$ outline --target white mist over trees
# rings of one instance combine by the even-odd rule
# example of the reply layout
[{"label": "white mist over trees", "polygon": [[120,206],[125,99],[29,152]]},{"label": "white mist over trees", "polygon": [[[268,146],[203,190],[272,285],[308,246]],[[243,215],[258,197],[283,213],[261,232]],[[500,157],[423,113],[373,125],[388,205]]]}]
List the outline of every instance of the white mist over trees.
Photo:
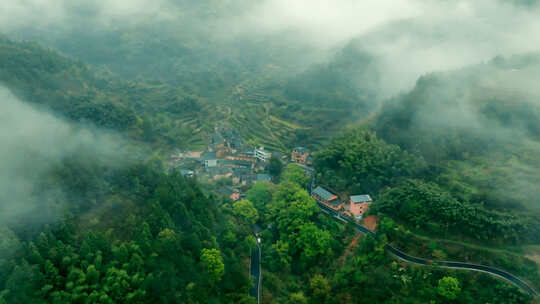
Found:
[{"label": "white mist over trees", "polygon": [[172,0],[146,1],[103,0],[99,1],[68,1],[64,0],[42,1],[38,0],[24,1],[7,0],[0,3],[0,31],[8,32],[44,28],[59,35],[63,35],[83,25],[104,30],[151,29],[164,37],[177,38],[195,45],[207,40],[213,43],[228,41],[239,49],[247,47],[246,41],[280,41],[292,48],[306,48],[304,52],[295,55],[299,60],[309,56],[313,60],[320,60],[323,54],[331,54],[354,40],[360,49],[380,58],[380,72],[386,76],[381,84],[380,95],[387,97],[401,91],[410,89],[418,77],[428,72],[459,68],[467,65],[489,60],[494,57],[534,51],[540,49],[540,37],[536,34],[540,29],[539,6],[530,2],[516,1],[461,0],[457,1],[391,0],[380,1],[328,0],[300,0],[296,1],[268,0],[254,2],[237,0],[221,1],[176,1]]},{"label": "white mist over trees", "polygon": [[0,104],[2,108],[0,115],[0,178],[0,222],[23,226],[27,220],[44,223],[53,221],[63,214],[66,206],[66,198],[60,186],[49,182],[51,171],[60,166],[65,159],[76,156],[85,157],[91,157],[86,159],[89,163],[96,160],[102,165],[113,167],[119,167],[126,164],[125,152],[128,145],[118,137],[74,126],[51,114],[37,109],[23,102],[17,98],[6,88],[0,86]]}]

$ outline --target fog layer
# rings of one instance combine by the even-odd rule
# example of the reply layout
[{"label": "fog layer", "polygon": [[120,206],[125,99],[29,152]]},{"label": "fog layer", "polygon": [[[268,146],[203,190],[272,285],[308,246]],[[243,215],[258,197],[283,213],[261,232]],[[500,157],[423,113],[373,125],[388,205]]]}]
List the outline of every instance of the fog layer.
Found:
[{"label": "fog layer", "polygon": [[[52,115],[38,110],[19,100],[6,88],[0,86],[0,104],[2,108],[0,115],[0,223],[23,224],[26,216],[31,214],[34,219],[41,222],[53,221],[64,212],[64,195],[60,189],[61,185],[47,184],[48,173],[54,168],[60,165],[65,158],[74,156],[84,151],[84,155],[91,155],[107,166],[117,166],[125,164],[123,152],[124,142],[110,135],[105,135],[75,127]],[[46,205],[53,208],[40,209]],[[48,185],[43,189],[43,185]]]}]

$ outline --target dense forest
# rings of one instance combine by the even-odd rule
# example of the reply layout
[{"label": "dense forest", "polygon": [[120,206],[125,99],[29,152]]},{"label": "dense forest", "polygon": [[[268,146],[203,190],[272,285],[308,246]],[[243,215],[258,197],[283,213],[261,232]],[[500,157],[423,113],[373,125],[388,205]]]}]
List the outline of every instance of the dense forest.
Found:
[{"label": "dense forest", "polygon": [[[59,177],[56,182],[66,185],[66,192],[71,194],[68,213],[60,222],[44,226],[29,221],[24,227],[2,228],[0,298],[6,303],[207,303],[219,300],[225,302],[252,303],[247,294],[249,283],[246,260],[255,241],[246,222],[235,219],[231,202],[222,202],[215,197],[204,195],[196,183],[177,174],[165,175],[159,163],[152,162],[110,172],[86,171],[72,162],[50,173]],[[71,176],[85,176],[74,185],[70,185]]]},{"label": "dense forest", "polygon": [[[110,0],[91,2],[7,0],[0,4],[0,243],[0,303],[259,303],[253,296],[254,278],[250,275],[254,253],[260,252],[262,272],[260,303],[285,304],[340,303],[536,303],[538,299],[506,281],[485,273],[441,268],[439,261],[458,261],[489,266],[509,272],[540,292],[540,91],[536,82],[540,73],[540,47],[534,37],[540,7],[536,1],[449,1],[391,3],[394,11],[380,10],[384,4],[338,0],[327,3],[229,0],[159,0],[150,2]],[[348,203],[350,195],[370,194],[373,201],[364,217],[374,220],[374,235],[361,235],[353,224],[323,212],[310,193],[314,186],[324,186]],[[210,175],[203,155],[174,167],[172,159],[201,151],[252,175]],[[225,129],[242,143],[242,159],[238,163],[217,154],[214,139]],[[412,265],[388,253],[388,245],[433,262],[425,266]],[[297,147],[306,147],[314,164],[296,165],[289,153]],[[267,162],[249,158],[252,150],[262,146],[274,154]],[[265,181],[239,182],[262,175]],[[478,33],[480,45],[467,40]]]}]

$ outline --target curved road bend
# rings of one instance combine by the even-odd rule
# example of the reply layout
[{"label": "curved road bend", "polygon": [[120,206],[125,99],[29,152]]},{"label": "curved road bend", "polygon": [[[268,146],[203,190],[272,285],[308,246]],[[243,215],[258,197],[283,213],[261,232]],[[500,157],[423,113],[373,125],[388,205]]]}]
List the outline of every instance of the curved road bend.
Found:
[{"label": "curved road bend", "polygon": [[[384,248],[394,256],[406,262],[427,266],[440,267],[476,271],[488,273],[500,277],[510,282],[535,297],[539,295],[535,290],[522,280],[511,274],[493,267],[459,262],[441,261],[434,261],[422,258],[411,256],[387,244]],[[374,232],[355,222],[355,226],[357,230],[364,234],[376,235]],[[343,218],[339,217],[337,212],[321,204],[318,204],[323,211],[332,215],[343,221]]]}]

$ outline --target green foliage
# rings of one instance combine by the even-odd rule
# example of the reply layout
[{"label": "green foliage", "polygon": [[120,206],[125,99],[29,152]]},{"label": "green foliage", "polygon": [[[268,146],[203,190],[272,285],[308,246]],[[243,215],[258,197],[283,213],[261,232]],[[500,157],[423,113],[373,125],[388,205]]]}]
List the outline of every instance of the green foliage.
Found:
[{"label": "green foliage", "polygon": [[[136,139],[173,145],[179,143],[193,141],[193,130],[176,120],[181,116],[188,116],[195,112],[203,113],[200,99],[169,87],[123,81],[108,75],[98,75],[98,71],[78,61],[60,55],[35,43],[10,41],[6,39],[0,39],[0,81],[22,99],[50,110],[74,122],[122,132]],[[161,109],[162,113],[157,112]]]},{"label": "green foliage", "polygon": [[295,164],[291,163],[292,164],[287,165],[281,176],[281,180],[284,182],[289,182],[294,183],[302,187],[303,188],[307,188],[309,180],[309,178],[301,167]]},{"label": "green foliage", "polygon": [[412,180],[407,180],[399,185],[384,192],[373,206],[372,211],[387,214],[403,221],[412,226],[437,235],[446,235],[450,232],[454,234],[461,234],[483,240],[492,240],[517,241],[528,236],[524,233],[527,228],[526,219],[511,215],[489,211],[481,206],[458,200],[435,184]]},{"label": "green foliage", "polygon": [[246,196],[247,200],[251,201],[260,214],[264,214],[266,210],[266,205],[272,201],[272,184],[268,183],[256,183],[247,191]]},{"label": "green foliage", "polygon": [[349,110],[354,106],[359,106],[365,109],[369,109],[369,98],[376,97],[376,91],[378,83],[378,74],[374,66],[374,58],[368,54],[360,51],[357,46],[351,43],[335,56],[329,64],[325,65],[316,65],[305,72],[289,79],[285,87],[285,95],[291,99],[301,101],[305,104],[312,106],[329,106],[338,107],[344,110]]},{"label": "green foliage", "polygon": [[268,220],[273,223],[276,223],[278,230],[282,233],[289,234],[298,230],[304,223],[308,222],[313,215],[318,211],[315,201],[310,197],[308,193],[297,184],[295,184],[288,182],[282,182],[278,186],[274,196],[274,201],[269,205]]},{"label": "green foliage", "polygon": [[[64,159],[43,181],[42,190],[53,184],[61,185],[67,197],[61,205],[70,215],[50,227],[29,222],[24,228],[0,228],[0,303],[255,303],[247,294],[250,283],[245,264],[255,241],[247,224],[263,219],[263,256],[269,300],[278,303],[428,303],[437,298],[458,303],[529,303],[532,298],[513,287],[478,273],[454,273],[430,268],[408,267],[392,261],[383,249],[388,239],[399,238],[398,221],[438,235],[456,233],[481,239],[508,241],[538,240],[538,219],[493,211],[481,204],[501,201],[492,190],[522,169],[521,158],[534,165],[536,148],[525,151],[502,148],[514,144],[515,140],[491,140],[454,123],[444,130],[420,118],[444,103],[445,111],[455,109],[460,96],[445,91],[443,82],[431,76],[421,79],[414,91],[385,104],[373,127],[389,144],[366,131],[350,131],[339,137],[314,156],[319,180],[340,191],[368,193],[379,196],[371,212],[390,215],[397,221],[384,216],[379,224],[380,238],[364,237],[355,245],[341,226],[321,213],[305,189],[309,180],[300,167],[290,164],[282,174],[282,183],[276,187],[261,182],[248,191],[246,201],[220,205],[201,191],[196,182],[174,173],[164,174],[160,159],[123,169],[107,168],[97,162],[87,161],[88,155]],[[254,143],[265,142],[283,151],[287,144],[320,141],[341,127],[357,108],[368,110],[367,101],[375,97],[379,79],[372,58],[349,45],[329,63],[315,67],[296,76],[270,85],[252,80],[254,71],[261,71],[269,62],[256,56],[233,56],[217,46],[209,54],[193,40],[172,38],[179,32],[165,33],[144,29],[134,34],[112,29],[106,34],[79,28],[73,30],[73,39],[59,39],[64,51],[132,79],[158,79],[173,85],[120,81],[112,76],[98,76],[96,70],[37,45],[0,39],[0,80],[25,99],[78,123],[110,129],[157,146],[178,145],[181,149],[193,144],[220,114],[209,115],[203,96],[231,102],[227,122],[240,128],[243,136]],[[533,140],[539,136],[537,107],[529,103],[495,100],[485,96],[474,110],[495,126],[515,126]],[[469,161],[471,155],[483,157],[488,150],[514,153],[499,171],[485,165],[490,159],[456,169],[447,160]],[[268,170],[275,177],[281,173],[281,161],[272,158]],[[272,54],[272,48],[258,46],[244,53]],[[221,95],[233,86],[239,95],[224,99]],[[446,254],[433,245],[430,253],[438,258]],[[241,217],[245,223],[238,226],[232,215]],[[498,59],[494,65],[511,67]],[[414,177],[432,181],[409,180]],[[436,103],[431,96],[441,96]]]},{"label": "green foliage", "polygon": [[[0,244],[9,244],[9,250],[1,253],[10,255],[7,261],[0,257],[0,293],[7,303],[168,303],[186,302],[191,303],[214,301],[227,303],[231,299],[241,299],[237,293],[247,294],[249,286],[248,276],[241,261],[249,256],[249,250],[242,246],[232,246],[223,239],[214,237],[226,223],[230,226],[234,241],[251,237],[250,232],[233,224],[232,214],[222,214],[214,201],[202,193],[195,181],[174,173],[169,175],[164,174],[162,168],[149,162],[129,168],[113,170],[107,178],[111,190],[102,194],[105,202],[112,196],[117,199],[117,206],[100,205],[103,213],[92,214],[99,220],[86,219],[87,213],[81,208],[72,224],[63,223],[41,228],[42,232],[35,236],[28,236],[33,242],[19,241],[12,232],[2,228],[3,237]],[[226,251],[222,252],[215,249],[201,249],[220,245]]]},{"label": "green foliage", "polygon": [[324,260],[332,255],[331,248],[331,237],[329,232],[320,229],[312,223],[306,223],[299,228],[294,245],[296,246],[296,250],[300,253],[300,262],[305,265],[309,265],[319,260]]},{"label": "green foliage", "polygon": [[[540,150],[540,106],[525,81],[514,81],[518,79],[528,79],[540,70],[540,61],[537,53],[506,58],[498,57],[487,63],[472,66],[451,72],[435,73],[420,78],[412,90],[384,103],[372,124],[379,137],[390,143],[398,145],[404,150],[424,157],[430,164],[431,181],[436,182],[457,196],[465,196],[494,210],[520,210],[526,216],[532,211],[538,216],[540,197],[536,184],[540,177],[538,154]],[[516,83],[515,89],[507,90],[508,83]]]},{"label": "green foliage", "polygon": [[272,158],[271,156],[268,166],[268,171],[269,173],[274,179],[275,180],[279,177],[283,168],[283,164],[280,159],[273,156]]},{"label": "green foliage", "polygon": [[421,174],[426,166],[422,159],[409,154],[403,151],[397,146],[387,144],[373,133],[360,130],[353,130],[336,137],[331,143],[315,154],[314,164],[318,174],[317,179],[336,189],[345,189],[355,193],[376,193],[385,186],[393,185],[404,178]]},{"label": "green foliage", "polygon": [[225,271],[225,267],[220,251],[216,249],[203,249],[201,253],[201,262],[206,272],[210,285],[214,285],[220,281]]},{"label": "green foliage", "polygon": [[256,223],[259,217],[257,210],[249,200],[242,200],[235,202],[233,205],[233,211],[235,215],[239,216],[249,225]]},{"label": "green foliage", "polygon": [[316,274],[310,281],[310,287],[313,297],[316,301],[324,302],[324,300],[328,298],[330,296],[331,288],[331,287],[327,279],[320,274]]},{"label": "green foliage", "polygon": [[438,294],[447,299],[452,300],[456,299],[458,296],[461,289],[459,286],[459,282],[456,278],[452,277],[445,277],[441,279],[438,282],[437,290]]},{"label": "green foliage", "polygon": [[306,304],[308,303],[308,299],[305,297],[303,293],[299,292],[300,293],[292,293],[287,300],[287,301],[284,302],[287,304]]}]

